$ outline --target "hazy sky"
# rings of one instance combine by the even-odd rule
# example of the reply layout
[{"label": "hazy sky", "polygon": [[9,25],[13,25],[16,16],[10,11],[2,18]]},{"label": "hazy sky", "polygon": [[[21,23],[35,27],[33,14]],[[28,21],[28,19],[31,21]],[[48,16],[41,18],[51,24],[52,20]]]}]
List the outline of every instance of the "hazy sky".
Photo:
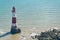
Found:
[{"label": "hazy sky", "polygon": [[[30,27],[30,26],[36,26],[36,27],[39,27],[39,26],[58,26],[58,27],[60,26],[60,0],[0,0],[0,26],[10,26],[11,25],[11,16],[12,16],[12,13],[11,14],[12,6],[15,6],[16,7],[17,21],[18,22],[17,25],[19,25],[19,26],[27,26],[28,27],[28,26]],[[2,25],[3,23],[4,25]],[[8,22],[6,23],[6,22]],[[8,24],[7,23],[8,23]]]}]

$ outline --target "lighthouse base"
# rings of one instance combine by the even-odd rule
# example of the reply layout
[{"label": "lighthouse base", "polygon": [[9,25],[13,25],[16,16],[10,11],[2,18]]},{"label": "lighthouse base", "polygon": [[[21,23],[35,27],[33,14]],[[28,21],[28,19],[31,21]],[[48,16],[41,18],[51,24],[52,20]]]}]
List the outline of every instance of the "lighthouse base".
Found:
[{"label": "lighthouse base", "polygon": [[11,34],[14,34],[21,33],[21,30],[18,28],[12,27],[11,30]]}]

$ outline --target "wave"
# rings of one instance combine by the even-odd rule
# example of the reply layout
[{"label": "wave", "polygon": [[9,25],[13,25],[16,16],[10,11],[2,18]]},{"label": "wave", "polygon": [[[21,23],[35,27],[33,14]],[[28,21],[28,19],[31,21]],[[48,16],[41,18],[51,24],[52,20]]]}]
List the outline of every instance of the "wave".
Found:
[{"label": "wave", "polygon": [[0,30],[0,35],[7,33],[6,32],[2,30]]}]

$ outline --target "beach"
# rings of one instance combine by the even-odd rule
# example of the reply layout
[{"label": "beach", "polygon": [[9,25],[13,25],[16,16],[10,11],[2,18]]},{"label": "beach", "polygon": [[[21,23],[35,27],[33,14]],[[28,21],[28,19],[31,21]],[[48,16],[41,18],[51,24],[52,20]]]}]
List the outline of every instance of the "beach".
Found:
[{"label": "beach", "polygon": [[43,27],[20,27],[21,31],[21,33],[15,34],[14,35],[10,34],[0,38],[0,40],[22,40],[22,36],[24,36],[26,40],[33,40],[30,36],[31,33],[35,33],[39,35],[41,32],[48,31],[49,29],[49,27],[45,28],[47,27],[41,28]]}]

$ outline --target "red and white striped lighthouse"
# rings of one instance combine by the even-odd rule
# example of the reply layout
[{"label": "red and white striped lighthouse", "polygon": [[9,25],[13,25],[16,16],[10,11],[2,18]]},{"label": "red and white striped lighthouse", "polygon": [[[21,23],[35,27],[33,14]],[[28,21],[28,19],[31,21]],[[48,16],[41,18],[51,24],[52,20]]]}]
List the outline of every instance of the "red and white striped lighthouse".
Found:
[{"label": "red and white striped lighthouse", "polygon": [[13,7],[12,12],[12,26],[16,26],[16,11],[15,7]]},{"label": "red and white striped lighthouse", "polygon": [[12,22],[11,29],[11,33],[14,34],[21,32],[21,31],[18,27],[17,29],[16,20],[16,9],[13,5],[12,12]]}]

